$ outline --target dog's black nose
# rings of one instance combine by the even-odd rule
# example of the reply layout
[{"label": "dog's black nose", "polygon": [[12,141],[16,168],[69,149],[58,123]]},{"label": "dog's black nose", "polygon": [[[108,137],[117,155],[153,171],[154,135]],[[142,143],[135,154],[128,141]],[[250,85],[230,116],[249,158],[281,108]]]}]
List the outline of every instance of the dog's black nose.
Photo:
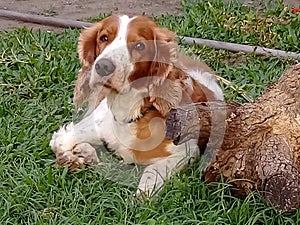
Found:
[{"label": "dog's black nose", "polygon": [[101,76],[107,76],[113,73],[114,72],[116,67],[115,66],[109,59],[102,58],[104,59],[97,60],[99,61],[95,64],[95,69],[97,73]]}]

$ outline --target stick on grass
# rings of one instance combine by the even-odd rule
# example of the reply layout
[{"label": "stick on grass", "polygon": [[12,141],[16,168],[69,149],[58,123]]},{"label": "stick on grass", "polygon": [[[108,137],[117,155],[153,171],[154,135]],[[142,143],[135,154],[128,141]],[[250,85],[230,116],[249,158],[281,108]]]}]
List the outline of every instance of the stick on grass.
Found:
[{"label": "stick on grass", "polygon": [[[280,50],[265,48],[257,46],[252,46],[240,44],[210,40],[206,39],[186,37],[182,36],[178,36],[183,40],[181,41],[192,44],[193,43],[201,45],[206,45],[206,46],[218,49],[225,49],[229,51],[235,52],[239,52],[252,53],[259,55],[271,55],[279,57],[288,57],[293,58],[300,61],[300,54],[293,52],[288,52]],[[27,22],[34,23],[51,26],[67,28],[81,28],[90,27],[93,23],[71,20],[52,17],[48,17],[37,15],[26,14],[7,10],[0,10],[0,17]]]}]

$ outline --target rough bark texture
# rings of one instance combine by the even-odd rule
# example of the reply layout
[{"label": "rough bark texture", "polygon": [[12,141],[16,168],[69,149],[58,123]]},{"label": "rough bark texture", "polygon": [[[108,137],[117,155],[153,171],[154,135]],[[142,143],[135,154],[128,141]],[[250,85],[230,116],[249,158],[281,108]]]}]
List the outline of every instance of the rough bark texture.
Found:
[{"label": "rough bark texture", "polygon": [[238,196],[244,196],[255,190],[260,191],[267,203],[274,206],[281,211],[290,211],[297,208],[300,201],[300,158],[300,63],[290,69],[280,78],[276,84],[272,85],[253,103],[239,104],[231,102],[225,103],[215,102],[190,105],[172,110],[167,118],[167,137],[174,140],[174,143],[180,143],[192,138],[199,136],[199,140],[210,140],[208,143],[209,147],[214,149],[214,155],[211,162],[203,171],[206,182],[219,181],[222,175],[225,179],[231,180],[234,186],[232,192]]}]

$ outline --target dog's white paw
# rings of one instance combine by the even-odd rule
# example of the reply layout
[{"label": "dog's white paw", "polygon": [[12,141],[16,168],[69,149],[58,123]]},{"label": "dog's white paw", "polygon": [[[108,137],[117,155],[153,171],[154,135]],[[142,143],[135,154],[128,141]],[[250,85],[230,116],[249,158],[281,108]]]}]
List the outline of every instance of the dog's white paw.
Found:
[{"label": "dog's white paw", "polygon": [[75,136],[74,127],[73,123],[71,123],[66,126],[61,127],[56,133],[55,131],[50,142],[50,146],[54,153],[55,152],[63,152],[72,150],[76,144],[76,140]]},{"label": "dog's white paw", "polygon": [[142,200],[142,201],[146,200],[151,199],[151,198],[153,195],[152,196],[151,192],[139,189],[138,188],[134,196],[137,200]]},{"label": "dog's white paw", "polygon": [[155,180],[151,180],[151,177],[146,184],[143,181],[139,183],[137,190],[135,194],[135,197],[139,199],[145,200],[146,199],[150,199],[157,195],[162,188],[163,184],[163,182]]},{"label": "dog's white paw", "polygon": [[167,172],[167,168],[164,162],[167,159],[162,159],[163,162],[159,162],[155,164],[150,165],[145,168],[140,180],[136,193],[136,197],[140,199],[147,199],[152,198],[158,194],[162,188],[164,184],[165,180],[169,178],[169,173]]}]

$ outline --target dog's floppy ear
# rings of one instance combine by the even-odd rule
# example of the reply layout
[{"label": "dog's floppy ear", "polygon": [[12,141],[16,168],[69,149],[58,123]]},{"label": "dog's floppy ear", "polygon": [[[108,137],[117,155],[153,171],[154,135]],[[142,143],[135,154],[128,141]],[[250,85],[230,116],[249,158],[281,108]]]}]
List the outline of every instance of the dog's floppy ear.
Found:
[{"label": "dog's floppy ear", "polygon": [[90,94],[91,90],[89,84],[91,74],[90,70],[93,63],[96,57],[97,37],[98,32],[102,25],[101,21],[91,27],[83,30],[80,34],[78,42],[78,49],[79,59],[83,65],[78,73],[77,78],[75,85],[73,101],[76,108],[80,107]]},{"label": "dog's floppy ear", "polygon": [[82,31],[79,37],[78,44],[78,50],[79,58],[83,65],[84,66],[91,66],[95,60],[97,58],[96,57],[97,37],[98,33],[102,26],[102,22],[99,22],[91,27],[86,29]]},{"label": "dog's floppy ear", "polygon": [[165,28],[156,27],[153,31],[154,33],[154,43],[153,41],[155,54],[153,60],[150,71],[151,75],[153,75],[163,77],[167,77],[170,70],[172,66],[172,63],[176,60],[177,56],[178,48],[177,44],[174,42],[175,34],[175,33]]},{"label": "dog's floppy ear", "polygon": [[90,72],[89,68],[85,67],[80,68],[82,69],[78,72],[77,79],[75,85],[74,92],[73,101],[75,105],[76,109],[77,108],[81,107],[84,102],[90,94],[91,90],[89,86],[90,76],[91,75]]},{"label": "dog's floppy ear", "polygon": [[174,65],[177,60],[178,56],[178,45],[174,42],[175,33],[165,28],[156,27],[154,30],[154,42],[155,54],[150,70],[151,81],[149,86],[149,90],[150,100],[159,112],[164,116],[169,112],[171,108],[179,104],[182,94],[182,89],[180,83],[178,80],[178,71],[175,72]]},{"label": "dog's floppy ear", "polygon": [[103,93],[99,92],[92,91],[89,85],[89,84],[91,73],[90,67],[83,66],[79,72],[78,75],[75,85],[74,92],[73,101],[76,108],[80,108],[87,101],[89,109],[93,109],[97,107],[98,105],[104,98],[105,97]]},{"label": "dog's floppy ear", "polygon": [[171,109],[179,105],[182,98],[182,88],[181,84],[179,80],[164,79],[163,81],[158,77],[152,77],[152,83],[160,83],[160,85],[152,84],[150,85],[149,89],[150,101],[161,114],[165,117]]},{"label": "dog's floppy ear", "polygon": [[80,107],[89,96],[91,94],[91,90],[89,84],[91,73],[91,67],[95,60],[97,56],[97,41],[98,33],[101,29],[103,25],[103,21],[101,21],[88,28],[84,29],[80,34],[78,42],[78,50],[79,58],[82,64],[83,64],[81,69],[78,74],[75,86],[74,93],[73,101],[76,107]]},{"label": "dog's floppy ear", "polygon": [[96,57],[97,35],[99,29],[99,25],[97,24],[91,27],[86,29],[82,31],[79,37],[78,44],[78,50],[79,58],[81,62],[83,65],[82,67],[78,73],[77,78],[75,85],[73,101],[75,105],[76,108],[80,107],[90,94],[91,90],[89,86],[90,77],[91,75],[90,70],[93,63]]},{"label": "dog's floppy ear", "polygon": [[169,42],[174,42],[175,36],[175,32],[172,31],[166,28],[156,27],[155,26],[154,31],[155,40],[157,40]]}]

